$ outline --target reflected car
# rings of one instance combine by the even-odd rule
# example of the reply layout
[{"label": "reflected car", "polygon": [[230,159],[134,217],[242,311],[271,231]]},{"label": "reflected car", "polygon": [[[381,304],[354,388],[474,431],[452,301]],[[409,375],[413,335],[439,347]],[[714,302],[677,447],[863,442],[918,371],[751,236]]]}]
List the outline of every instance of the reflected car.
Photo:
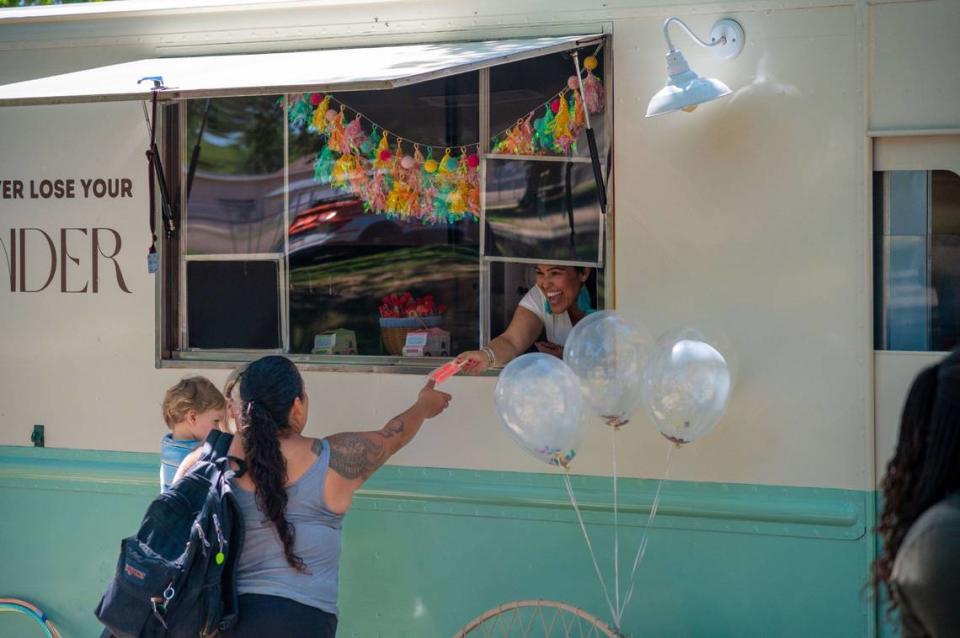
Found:
[{"label": "reflected car", "polygon": [[324,248],[338,246],[367,247],[394,247],[436,244],[457,244],[463,242],[465,230],[460,225],[436,225],[397,221],[384,216],[365,212],[362,201],[355,196],[330,189],[323,189],[312,193],[309,201],[303,203],[303,209],[292,218],[288,234],[290,259],[302,263],[308,262],[322,253]]}]

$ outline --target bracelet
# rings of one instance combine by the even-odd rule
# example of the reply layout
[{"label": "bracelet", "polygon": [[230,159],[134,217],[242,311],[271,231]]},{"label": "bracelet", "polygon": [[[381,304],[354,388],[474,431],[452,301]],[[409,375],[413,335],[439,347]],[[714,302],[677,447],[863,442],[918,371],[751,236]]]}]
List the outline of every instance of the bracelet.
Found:
[{"label": "bracelet", "polygon": [[488,359],[488,367],[496,367],[496,356],[494,351],[489,345],[480,347],[480,351],[486,355]]}]

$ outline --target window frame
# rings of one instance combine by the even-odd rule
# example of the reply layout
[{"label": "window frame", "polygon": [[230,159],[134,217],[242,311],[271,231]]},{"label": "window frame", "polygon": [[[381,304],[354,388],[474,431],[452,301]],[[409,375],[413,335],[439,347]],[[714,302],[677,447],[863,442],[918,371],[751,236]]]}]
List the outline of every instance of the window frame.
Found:
[{"label": "window frame", "polygon": [[[308,370],[339,372],[358,372],[422,374],[452,357],[397,357],[389,355],[320,355],[290,352],[289,220],[290,214],[289,185],[289,151],[290,135],[288,119],[290,93],[282,93],[284,126],[283,203],[284,242],[282,254],[188,255],[186,227],[189,215],[185,185],[190,150],[187,146],[187,103],[189,98],[178,98],[163,106],[160,127],[168,183],[176,186],[177,209],[175,222],[178,230],[174,239],[160,237],[161,276],[156,279],[156,319],[157,367],[186,368],[224,368],[269,354],[282,354]],[[281,350],[211,349],[188,347],[186,268],[188,262],[208,259],[249,261],[269,258],[278,260],[280,267]],[[590,156],[531,156],[490,153],[490,67],[467,72],[478,74],[480,165],[479,169],[480,189],[478,299],[478,344],[486,344],[491,338],[491,263],[538,264],[536,259],[486,255],[486,195],[488,160],[515,160],[590,164]],[[606,154],[599,157],[607,199],[606,212],[598,215],[597,262],[573,261],[555,261],[562,264],[591,267],[597,269],[598,307],[614,308],[613,270],[608,268],[614,253],[613,141],[614,129],[612,90],[613,52],[609,34],[605,34],[596,50],[602,47],[604,56],[602,81],[606,105],[601,116],[607,137]],[[497,376],[500,370],[489,370],[482,376]],[[238,97],[225,94],[211,97]]]}]

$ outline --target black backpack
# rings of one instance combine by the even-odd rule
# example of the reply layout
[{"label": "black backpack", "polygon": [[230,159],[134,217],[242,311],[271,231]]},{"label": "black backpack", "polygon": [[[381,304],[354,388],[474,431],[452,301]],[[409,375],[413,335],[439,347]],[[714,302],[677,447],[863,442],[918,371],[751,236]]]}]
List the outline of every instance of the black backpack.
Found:
[{"label": "black backpack", "polygon": [[243,473],[244,465],[240,459],[231,459],[239,465],[238,472],[231,469],[227,455],[233,436],[214,430],[206,439],[201,456],[195,466],[166,492],[158,496],[148,508],[137,535],[123,539],[115,576],[95,610],[96,616],[116,638],[194,638],[214,635],[236,623],[238,616],[236,567],[244,536],[243,519],[228,480]]}]

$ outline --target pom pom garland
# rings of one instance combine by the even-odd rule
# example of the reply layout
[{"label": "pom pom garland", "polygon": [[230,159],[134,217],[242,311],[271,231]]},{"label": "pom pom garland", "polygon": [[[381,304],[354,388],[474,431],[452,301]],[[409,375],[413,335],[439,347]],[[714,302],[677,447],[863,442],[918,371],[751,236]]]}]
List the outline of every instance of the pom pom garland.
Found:
[{"label": "pom pom garland", "polygon": [[[291,129],[299,133],[305,130],[321,136],[322,143],[313,165],[314,178],[319,182],[352,194],[361,199],[365,211],[401,220],[425,223],[452,223],[465,219],[478,221],[480,212],[480,144],[444,149],[439,161],[434,155],[435,147],[413,143],[413,153],[404,152],[401,138],[390,134],[356,111],[348,119],[346,106],[327,94],[309,93],[293,98],[288,108]],[[539,108],[518,119],[514,125],[491,139],[490,153],[518,155],[568,155],[576,151],[576,141],[585,126],[586,113],[600,113],[604,107],[604,90],[599,78],[592,73],[599,65],[594,55],[584,59],[583,95],[576,75],[568,77],[565,88]]]},{"label": "pom pom garland", "polygon": [[597,59],[590,55],[584,62],[586,73],[582,81],[584,92],[582,97],[576,74],[567,79],[567,87],[540,108],[531,113],[502,134],[494,138],[491,148],[493,154],[540,155],[569,155],[576,152],[576,141],[586,125],[585,101],[589,114],[601,113],[604,107],[604,95],[602,83],[592,72],[597,66]]}]

